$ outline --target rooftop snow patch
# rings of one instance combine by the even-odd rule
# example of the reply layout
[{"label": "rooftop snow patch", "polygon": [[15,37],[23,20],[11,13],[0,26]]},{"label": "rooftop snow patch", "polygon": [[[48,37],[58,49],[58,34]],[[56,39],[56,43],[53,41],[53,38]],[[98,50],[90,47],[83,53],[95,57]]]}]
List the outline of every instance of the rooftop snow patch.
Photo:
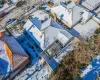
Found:
[{"label": "rooftop snow patch", "polygon": [[41,29],[42,24],[41,23],[38,19],[38,18],[35,17],[35,18],[30,19],[30,20],[34,25],[35,26],[39,29]]}]

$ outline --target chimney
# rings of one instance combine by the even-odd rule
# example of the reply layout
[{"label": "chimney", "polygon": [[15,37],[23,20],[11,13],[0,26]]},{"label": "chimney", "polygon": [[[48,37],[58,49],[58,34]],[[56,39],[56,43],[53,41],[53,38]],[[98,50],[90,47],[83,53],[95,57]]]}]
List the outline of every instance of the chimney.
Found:
[{"label": "chimney", "polygon": [[80,4],[82,2],[80,0],[76,0],[76,3]]},{"label": "chimney", "polygon": [[3,37],[4,36],[4,32],[0,32],[0,37]]}]

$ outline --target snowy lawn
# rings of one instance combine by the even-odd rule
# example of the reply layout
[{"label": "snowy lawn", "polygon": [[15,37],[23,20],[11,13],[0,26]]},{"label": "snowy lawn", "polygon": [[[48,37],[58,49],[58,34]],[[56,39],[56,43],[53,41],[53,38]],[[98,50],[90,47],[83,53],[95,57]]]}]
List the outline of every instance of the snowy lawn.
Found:
[{"label": "snowy lawn", "polygon": [[83,80],[96,80],[96,79],[100,74],[100,56],[97,57],[97,58],[93,60],[89,66],[88,66],[83,70],[81,75],[82,79]]},{"label": "snowy lawn", "polygon": [[36,65],[32,66],[31,66],[27,68],[27,69],[22,72],[17,76],[16,77],[14,80],[47,80],[51,72],[52,71],[50,67],[46,65],[39,71],[38,71],[34,68],[36,68]]}]

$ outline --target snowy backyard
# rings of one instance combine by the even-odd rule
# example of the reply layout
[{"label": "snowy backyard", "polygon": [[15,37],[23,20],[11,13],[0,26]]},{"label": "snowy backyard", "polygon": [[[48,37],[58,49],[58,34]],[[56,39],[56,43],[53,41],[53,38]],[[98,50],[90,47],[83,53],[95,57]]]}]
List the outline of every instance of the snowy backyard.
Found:
[{"label": "snowy backyard", "polygon": [[83,80],[97,80],[95,79],[99,76],[100,72],[100,56],[97,56],[91,63],[92,64],[88,65],[84,70],[82,70],[81,78],[82,76]]}]

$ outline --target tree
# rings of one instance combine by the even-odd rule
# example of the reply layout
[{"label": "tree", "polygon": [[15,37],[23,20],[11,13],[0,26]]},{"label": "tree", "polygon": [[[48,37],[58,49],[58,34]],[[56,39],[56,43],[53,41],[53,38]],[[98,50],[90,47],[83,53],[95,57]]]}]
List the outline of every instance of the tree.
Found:
[{"label": "tree", "polygon": [[15,5],[18,7],[20,7],[26,3],[25,1],[20,1]]}]

